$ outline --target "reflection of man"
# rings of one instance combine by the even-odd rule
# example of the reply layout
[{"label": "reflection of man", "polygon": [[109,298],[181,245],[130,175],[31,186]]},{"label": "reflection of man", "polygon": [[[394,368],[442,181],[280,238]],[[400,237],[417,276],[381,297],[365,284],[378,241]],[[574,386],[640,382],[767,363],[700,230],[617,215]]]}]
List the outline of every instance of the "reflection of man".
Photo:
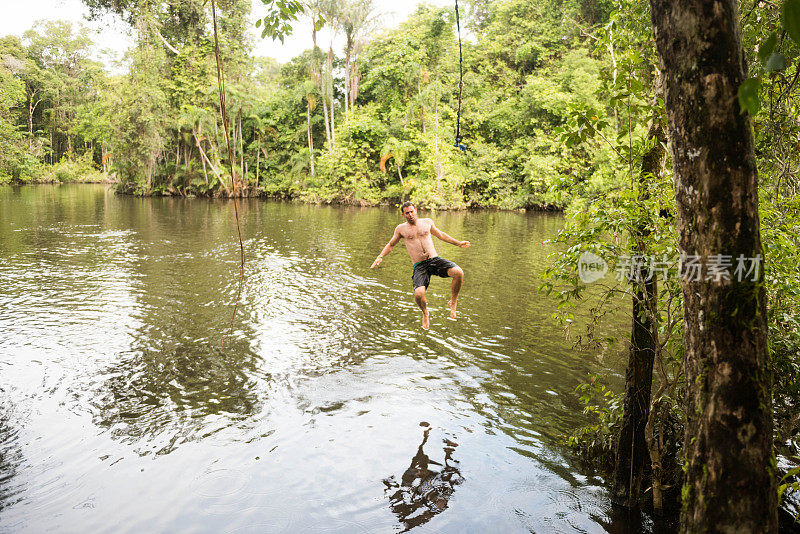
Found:
[{"label": "reflection of man", "polygon": [[438,229],[430,218],[418,219],[416,207],[410,202],[406,202],[400,207],[407,222],[397,226],[391,239],[370,267],[375,268],[381,264],[383,257],[390,253],[402,237],[414,264],[414,270],[412,276],[415,300],[423,313],[422,324],[423,328],[427,330],[430,324],[425,293],[432,275],[452,278],[451,287],[451,297],[448,303],[451,318],[456,319],[457,300],[464,276],[463,270],[454,263],[438,256],[434,248],[431,236],[435,236],[443,241],[465,248],[470,246],[470,241],[459,241],[455,239]]},{"label": "reflection of man", "polygon": [[[429,436],[430,428],[426,428],[422,442],[408,469],[402,474],[400,484],[396,483],[394,475],[384,481],[386,492],[396,490],[390,497],[390,507],[407,531],[428,522],[433,517],[447,508],[449,499],[452,495],[456,486],[464,480],[457,467],[450,463],[459,464],[451,456],[457,444],[449,440],[444,440],[445,461],[444,466],[432,460],[424,453],[423,448]],[[440,471],[429,469],[430,464],[442,467]]]}]

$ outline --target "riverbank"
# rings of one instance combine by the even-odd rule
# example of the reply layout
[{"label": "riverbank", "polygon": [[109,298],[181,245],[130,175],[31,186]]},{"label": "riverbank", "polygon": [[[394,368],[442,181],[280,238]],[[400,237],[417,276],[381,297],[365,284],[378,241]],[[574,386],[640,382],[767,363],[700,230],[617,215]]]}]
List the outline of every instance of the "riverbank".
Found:
[{"label": "riverbank", "polygon": [[48,164],[36,162],[22,168],[14,169],[11,175],[0,175],[0,185],[62,184],[110,184],[118,182],[113,176],[96,168],[90,157],[86,156],[80,156],[72,158],[65,157],[55,164]]},{"label": "riverbank", "polygon": [[[408,200],[425,209],[434,209],[448,211],[456,211],[472,209],[481,209],[507,211],[562,212],[567,204],[527,202],[523,203],[507,202],[501,203],[477,200],[466,201],[451,192],[447,195],[416,194],[414,188],[409,188],[398,195],[396,189],[382,190],[376,188],[355,192],[343,192],[328,188],[303,188],[299,187],[281,190],[251,187],[238,194],[236,198],[257,198],[286,201],[303,204],[371,207],[384,206],[398,206]],[[171,186],[156,189],[146,192],[129,183],[116,183],[114,187],[117,194],[145,197],[221,198],[232,198],[221,189],[209,191]]]}]

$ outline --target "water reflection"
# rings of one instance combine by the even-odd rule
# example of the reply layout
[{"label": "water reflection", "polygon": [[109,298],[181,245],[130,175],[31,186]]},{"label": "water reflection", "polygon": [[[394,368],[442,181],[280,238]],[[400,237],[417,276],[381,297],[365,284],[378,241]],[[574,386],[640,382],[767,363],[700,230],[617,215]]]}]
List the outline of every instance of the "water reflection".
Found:
[{"label": "water reflection", "polygon": [[169,453],[182,443],[208,435],[208,424],[212,417],[225,420],[228,427],[260,411],[257,375],[253,370],[255,357],[243,350],[236,354],[214,346],[208,340],[203,342],[185,342],[159,350],[142,349],[119,354],[118,359],[102,371],[103,380],[92,395],[92,402],[95,412],[94,423],[110,432],[110,436],[124,443],[144,442],[136,449],[142,455],[153,453],[160,455]]},{"label": "water reflection", "polygon": [[[24,483],[18,478],[18,472],[23,464],[24,458],[18,439],[20,427],[15,420],[14,407],[4,396],[0,396],[3,405],[3,410],[0,414],[0,512],[22,500],[25,488]],[[0,388],[0,395],[5,392]]]},{"label": "water reflection", "polygon": [[427,422],[419,425],[426,427],[423,433],[423,439],[410,465],[402,475],[399,484],[393,475],[384,481],[392,512],[396,514],[405,532],[426,523],[447,508],[456,486],[465,481],[459,470],[459,462],[451,457],[458,444],[447,438],[443,438],[444,464],[431,460],[423,449],[428,440],[431,429]]}]

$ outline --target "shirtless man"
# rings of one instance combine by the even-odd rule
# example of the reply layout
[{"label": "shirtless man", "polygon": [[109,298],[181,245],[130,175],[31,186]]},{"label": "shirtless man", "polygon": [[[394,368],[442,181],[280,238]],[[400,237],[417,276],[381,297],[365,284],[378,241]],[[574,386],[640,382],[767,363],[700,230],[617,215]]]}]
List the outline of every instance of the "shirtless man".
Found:
[{"label": "shirtless man", "polygon": [[425,294],[432,274],[442,277],[451,277],[451,297],[448,303],[451,318],[456,319],[457,300],[464,276],[464,271],[453,262],[438,256],[434,248],[431,235],[436,237],[443,241],[465,248],[470,247],[470,241],[459,241],[455,239],[438,229],[430,218],[418,219],[416,207],[410,202],[405,202],[401,208],[403,215],[407,222],[401,224],[397,226],[391,239],[372,264],[371,268],[379,267],[384,257],[391,252],[402,237],[414,264],[414,269],[412,277],[415,301],[423,312],[422,325],[425,330],[429,329],[430,323]]}]

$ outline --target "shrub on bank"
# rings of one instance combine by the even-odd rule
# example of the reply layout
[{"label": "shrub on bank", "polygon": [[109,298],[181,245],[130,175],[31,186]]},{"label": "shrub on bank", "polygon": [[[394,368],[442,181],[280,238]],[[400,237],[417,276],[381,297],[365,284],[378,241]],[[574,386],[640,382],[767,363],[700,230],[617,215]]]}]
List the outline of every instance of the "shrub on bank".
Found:
[{"label": "shrub on bank", "polygon": [[104,176],[102,172],[98,171],[95,167],[90,153],[86,153],[78,156],[65,155],[60,161],[50,167],[47,171],[44,181],[60,183],[73,183],[77,182],[92,183],[98,183],[104,181]]}]

